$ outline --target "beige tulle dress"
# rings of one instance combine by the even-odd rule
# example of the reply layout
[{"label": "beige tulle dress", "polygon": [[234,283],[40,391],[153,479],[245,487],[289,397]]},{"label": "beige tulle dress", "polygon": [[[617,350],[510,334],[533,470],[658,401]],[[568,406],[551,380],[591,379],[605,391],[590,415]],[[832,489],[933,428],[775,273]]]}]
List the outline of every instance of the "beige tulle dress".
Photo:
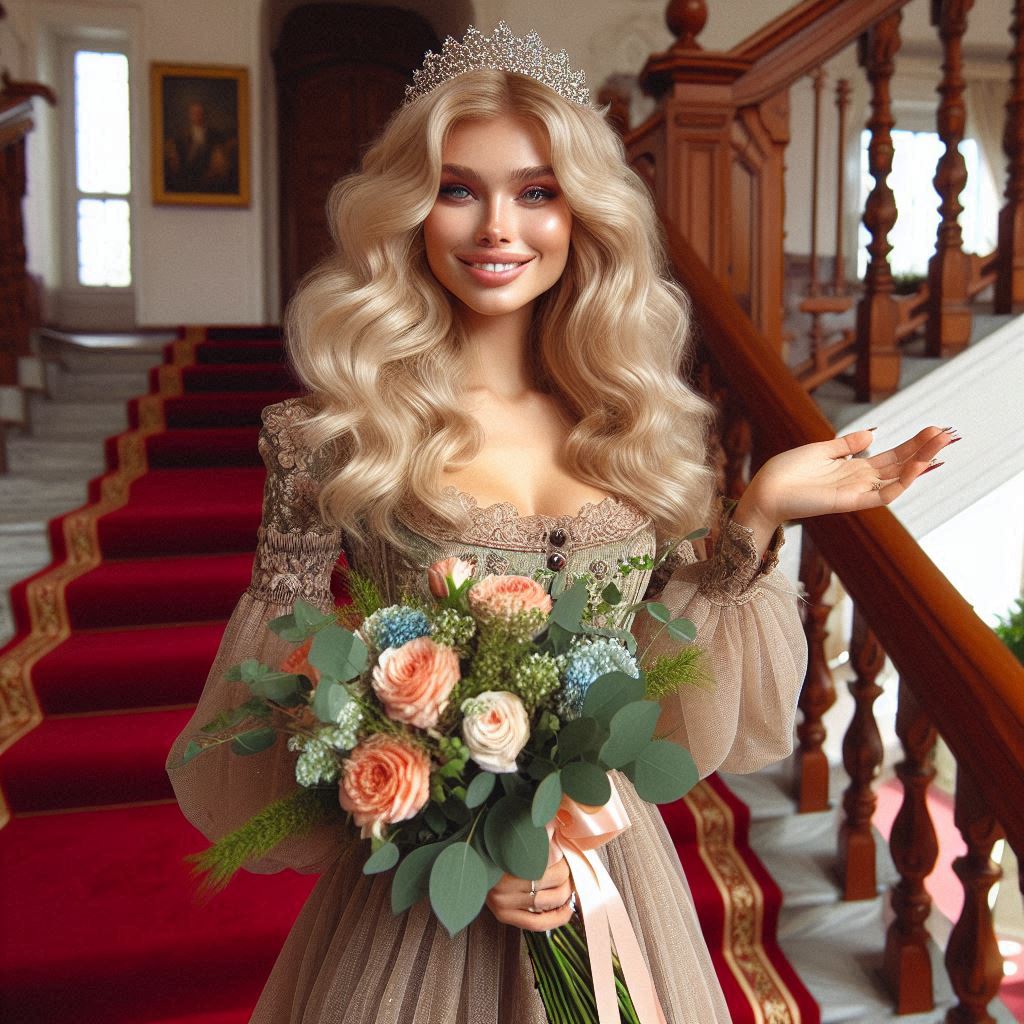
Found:
[{"label": "beige tulle dress", "polygon": [[[250,870],[318,872],[320,878],[292,928],[250,1020],[258,1024],[542,1024],[546,1021],[520,930],[501,925],[486,908],[470,927],[451,939],[424,902],[395,917],[390,908],[390,874],[368,877],[360,873],[367,847],[326,826],[306,837],[287,841]],[[280,742],[259,755],[240,758],[220,746],[181,766],[188,739],[221,710],[247,699],[245,686],[223,680],[225,667],[249,657],[275,664],[291,649],[266,629],[267,620],[286,613],[299,596],[326,609],[332,604],[328,583],[343,543],[338,531],[325,526],[317,510],[317,468],[296,444],[294,424],[305,412],[296,398],[265,409],[259,444],[268,472],[253,578],[231,618],[195,714],[168,754],[168,772],[184,815],[211,840],[221,836],[294,787],[294,755]],[[726,522],[712,558],[699,561],[687,543],[661,591],[660,601],[698,625],[698,642],[710,653],[714,689],[690,687],[665,700],[659,732],[668,731],[692,752],[703,776],[718,768],[747,773],[783,757],[791,751],[796,702],[805,667],[806,649],[792,586],[775,568],[781,530],[761,563],[748,529]],[[402,529],[415,554],[410,558],[379,542],[346,554],[355,567],[374,576],[390,601],[407,586],[422,587],[423,566],[453,554],[475,560],[478,573],[532,573],[560,553],[566,572],[610,573],[618,560],[656,549],[652,520],[632,503],[617,497],[586,505],[573,517],[521,516],[507,502],[479,508],[471,497],[451,488],[467,512],[470,526],[455,537],[421,509],[405,506]],[[640,801],[626,777],[613,773],[633,825],[601,851],[634,923],[670,1024],[726,1024],[729,1018],[676,853],[657,809]],[[647,572],[631,574],[625,600],[654,595],[661,584]],[[638,620],[633,628],[642,643],[644,624]]]}]

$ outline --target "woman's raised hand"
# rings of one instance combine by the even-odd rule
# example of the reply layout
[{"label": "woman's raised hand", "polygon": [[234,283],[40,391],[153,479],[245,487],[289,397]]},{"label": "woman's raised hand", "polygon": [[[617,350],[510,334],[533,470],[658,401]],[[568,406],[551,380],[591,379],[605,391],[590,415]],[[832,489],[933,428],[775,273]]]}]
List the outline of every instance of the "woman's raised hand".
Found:
[{"label": "woman's raised hand", "polygon": [[774,525],[790,520],[838,512],[849,512],[886,505],[903,493],[918,477],[941,464],[935,458],[945,447],[960,439],[953,428],[929,426],[895,447],[872,457],[853,458],[869,447],[875,436],[871,430],[860,430],[827,441],[808,444],[783,452],[767,461],[756,474],[744,494],[742,502],[746,519],[753,517]]},{"label": "woman's raised hand", "polygon": [[490,891],[485,902],[499,922],[525,930],[546,931],[560,927],[570,920],[573,910],[570,900],[572,893],[569,868],[566,859],[562,856],[549,866],[540,880],[536,881],[536,897],[531,893],[531,882],[506,874]]}]

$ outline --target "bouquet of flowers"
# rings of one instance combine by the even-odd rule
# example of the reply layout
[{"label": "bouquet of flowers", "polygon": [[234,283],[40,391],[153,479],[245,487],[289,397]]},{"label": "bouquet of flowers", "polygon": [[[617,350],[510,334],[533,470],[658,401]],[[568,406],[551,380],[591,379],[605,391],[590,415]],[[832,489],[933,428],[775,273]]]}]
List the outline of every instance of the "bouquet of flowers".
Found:
[{"label": "bouquet of flowers", "polygon": [[[525,933],[538,987],[551,1022],[658,1021],[661,1008],[620,896],[595,850],[630,825],[609,771],[622,771],[643,800],[658,803],[679,799],[698,779],[687,750],[655,734],[661,696],[680,686],[704,681],[694,626],[657,602],[624,603],[620,584],[633,572],[660,567],[681,540],[660,552],[623,561],[607,581],[586,574],[571,580],[542,569],[533,577],[492,575],[473,579],[473,564],[453,557],[428,569],[430,600],[411,597],[385,607],[371,579],[349,571],[352,604],[325,614],[302,600],[268,627],[296,647],[278,667],[248,660],[229,669],[228,678],[246,683],[252,697],[206,725],[185,752],[186,761],[223,742],[237,755],[258,754],[286,734],[288,748],[297,752],[295,790],[192,859],[210,889],[222,887],[245,861],[264,854],[282,839],[327,821],[349,819],[368,843],[364,874],[393,871],[390,902],[397,915],[424,898],[453,937],[479,915],[489,891],[505,874],[538,880],[559,852],[566,856],[581,916],[551,933]],[[650,614],[680,646],[646,663],[628,626],[634,614]]]}]

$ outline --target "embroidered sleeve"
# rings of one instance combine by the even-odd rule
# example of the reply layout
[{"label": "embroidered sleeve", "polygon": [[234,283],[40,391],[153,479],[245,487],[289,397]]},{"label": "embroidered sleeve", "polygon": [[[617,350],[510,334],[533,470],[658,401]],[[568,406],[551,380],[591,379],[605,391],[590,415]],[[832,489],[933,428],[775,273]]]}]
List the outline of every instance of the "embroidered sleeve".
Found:
[{"label": "embroidered sleeve", "polygon": [[325,466],[299,442],[294,425],[309,413],[299,399],[290,399],[264,408],[259,449],[267,469],[262,515],[251,583],[247,592],[251,597],[283,603],[293,603],[298,596],[318,605],[329,601],[331,573],[341,551],[341,531],[325,524],[318,508],[319,477]]}]

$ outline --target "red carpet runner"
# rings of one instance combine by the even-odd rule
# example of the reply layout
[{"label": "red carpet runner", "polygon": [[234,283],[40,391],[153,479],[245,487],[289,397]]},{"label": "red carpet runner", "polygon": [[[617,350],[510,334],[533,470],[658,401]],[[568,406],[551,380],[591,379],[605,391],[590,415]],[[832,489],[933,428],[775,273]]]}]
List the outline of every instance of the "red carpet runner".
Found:
[{"label": "red carpet runner", "polygon": [[[162,763],[201,689],[225,622],[249,578],[264,476],[256,445],[260,409],[295,393],[274,328],[210,328],[168,345],[164,365],[153,372],[150,395],[131,401],[131,430],[107,442],[107,473],[90,483],[89,504],[50,522],[53,563],[11,590],[18,635],[0,651],[2,718],[0,769],[5,826],[0,831],[0,876],[3,880],[0,944],[0,1018],[22,1024],[245,1024],[278,950],[314,879],[287,872],[268,877],[244,873],[213,901],[201,904],[181,859],[206,843],[182,818],[172,798]],[[819,1012],[774,942],[779,892],[747,845],[748,811],[723,785],[714,780],[663,811],[680,853],[736,1024],[818,1024]]]}]

